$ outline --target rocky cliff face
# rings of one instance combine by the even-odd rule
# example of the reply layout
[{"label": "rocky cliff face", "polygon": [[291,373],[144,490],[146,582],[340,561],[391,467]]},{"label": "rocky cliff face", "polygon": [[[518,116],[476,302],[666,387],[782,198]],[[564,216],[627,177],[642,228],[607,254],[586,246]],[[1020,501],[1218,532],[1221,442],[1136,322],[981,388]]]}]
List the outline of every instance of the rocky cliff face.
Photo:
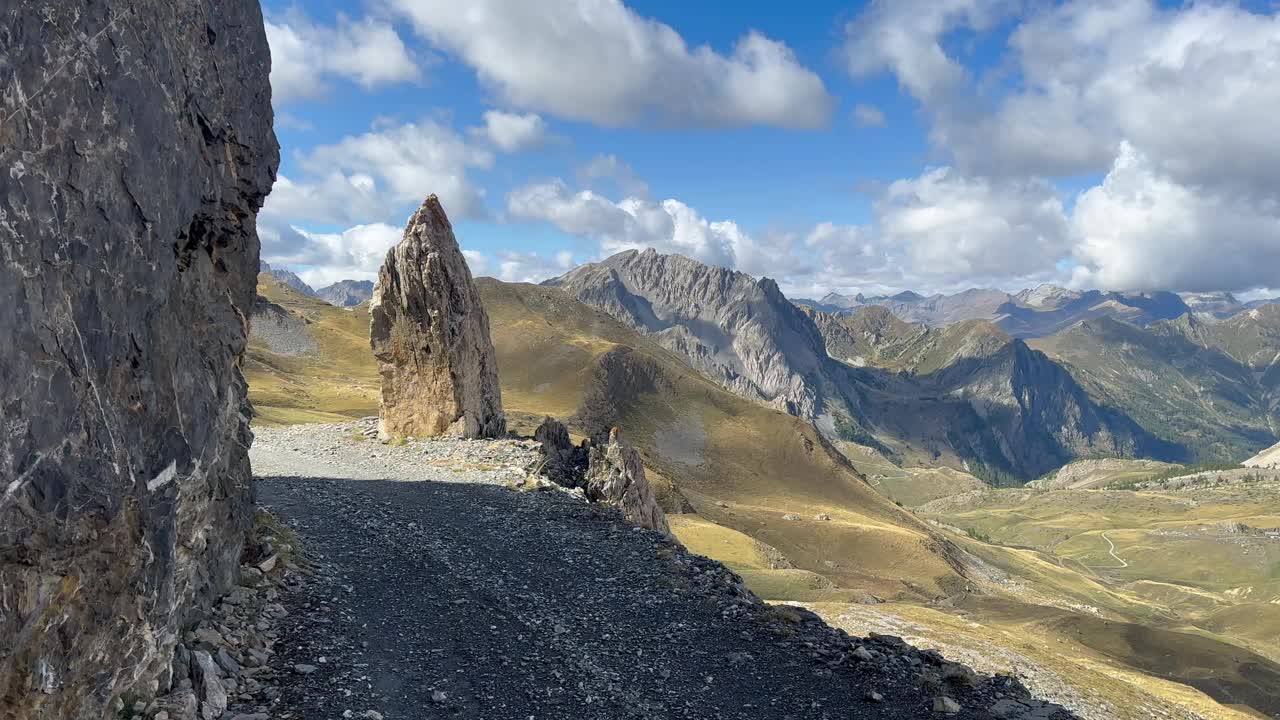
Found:
[{"label": "rocky cliff face", "polygon": [[329,303],[341,307],[352,307],[370,299],[373,291],[373,283],[369,281],[343,280],[315,291],[315,295]]},{"label": "rocky cliff face", "polygon": [[109,703],[128,690],[145,696],[170,683],[170,659],[180,628],[193,611],[232,584],[250,515],[249,408],[240,367],[259,259],[254,217],[271,186],[278,162],[268,83],[270,58],[257,1],[225,0],[216,9],[195,0],[117,0],[113,2],[13,0],[0,8],[0,50],[5,78],[0,100],[0,212],[0,404],[4,408],[0,455],[0,714],[9,719],[105,717]]},{"label": "rocky cliff face", "polygon": [[812,418],[822,413],[823,390],[832,383],[826,375],[829,360],[822,348],[822,337],[799,309],[786,300],[772,279],[757,280],[743,273],[706,265],[678,255],[661,255],[652,250],[623,252],[597,264],[584,265],[546,284],[562,288],[584,302],[653,337],[664,346],[685,358],[697,369],[739,395],[767,403],[790,414]]},{"label": "rocky cliff face", "polygon": [[436,196],[431,195],[409,221],[402,241],[388,252],[370,303],[372,348],[379,365],[381,384],[380,434],[384,437],[425,437],[447,434],[473,438],[497,437],[505,433],[495,355],[489,332],[489,319],[448,220]]}]

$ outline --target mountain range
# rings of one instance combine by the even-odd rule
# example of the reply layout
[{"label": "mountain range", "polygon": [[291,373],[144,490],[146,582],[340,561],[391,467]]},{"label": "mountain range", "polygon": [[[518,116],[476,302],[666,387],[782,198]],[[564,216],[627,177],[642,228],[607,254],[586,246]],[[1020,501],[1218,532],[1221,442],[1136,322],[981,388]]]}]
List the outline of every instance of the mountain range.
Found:
[{"label": "mountain range", "polygon": [[287,286],[309,297],[314,297],[340,307],[353,307],[369,299],[372,295],[373,285],[372,281],[342,280],[317,290],[312,288],[292,271],[284,268],[275,268],[265,261],[260,261],[260,273],[266,273]]},{"label": "mountain range", "polygon": [[[546,283],[644,333],[732,392],[812,421],[829,437],[859,442],[900,460],[951,464],[992,480],[1028,480],[1084,456],[1136,456],[1179,459],[1183,449],[1154,437],[1119,410],[1097,404],[1062,367],[990,324],[972,324],[961,333],[946,362],[918,360],[913,369],[892,363],[842,362],[841,351],[866,340],[859,320],[796,305],[785,298],[774,281],[647,250],[623,252],[601,262],[585,265]],[[880,309],[886,344],[906,343],[910,335],[935,348],[939,342],[928,329],[895,322]],[[980,336],[996,332],[995,342]],[[937,372],[901,372],[926,368]]]},{"label": "mountain range", "polygon": [[1063,330],[1081,321],[1098,317],[1110,317],[1143,326],[1191,313],[1205,319],[1227,319],[1247,310],[1280,302],[1279,298],[1242,303],[1228,292],[1177,293],[1165,291],[1134,293],[1096,290],[1080,291],[1045,284],[1013,294],[991,289],[972,289],[950,295],[938,294],[926,296],[910,291],[888,296],[846,296],[831,292],[819,300],[797,299],[795,303],[834,314],[846,314],[868,306],[886,307],[899,319],[934,326],[943,326],[967,320],[984,320],[992,322],[1013,336],[1026,339],[1046,336]]}]

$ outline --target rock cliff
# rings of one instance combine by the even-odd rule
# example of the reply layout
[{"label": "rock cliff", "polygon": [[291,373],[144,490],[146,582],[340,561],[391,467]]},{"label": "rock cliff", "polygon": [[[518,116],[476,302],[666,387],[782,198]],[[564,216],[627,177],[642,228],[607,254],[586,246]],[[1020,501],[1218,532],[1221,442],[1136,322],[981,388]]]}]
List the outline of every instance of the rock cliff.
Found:
[{"label": "rock cliff", "polygon": [[823,389],[832,383],[826,375],[828,361],[817,329],[784,297],[775,282],[723,268],[711,266],[677,255],[663,255],[651,250],[622,252],[599,263],[582,266],[545,284],[558,287],[640,331],[652,335],[658,342],[689,361],[694,367],[741,396],[759,400],[791,414],[811,418],[822,413]]},{"label": "rock cliff", "polygon": [[127,692],[145,696],[168,688],[173,647],[183,624],[233,582],[250,516],[249,407],[240,367],[260,257],[254,218],[274,180],[278,160],[268,81],[270,57],[257,1],[225,0],[215,7],[195,0],[116,0],[112,2],[11,0],[0,9],[0,61],[5,73],[0,99],[0,286],[0,399],[4,421],[0,450],[0,718],[104,718],[112,701]]},{"label": "rock cliff", "polygon": [[448,434],[472,438],[497,437],[505,433],[496,360],[489,332],[489,320],[450,223],[436,196],[431,194],[410,220],[401,242],[389,251],[370,300],[371,328],[370,340],[381,378],[380,436],[385,437],[424,437]]}]

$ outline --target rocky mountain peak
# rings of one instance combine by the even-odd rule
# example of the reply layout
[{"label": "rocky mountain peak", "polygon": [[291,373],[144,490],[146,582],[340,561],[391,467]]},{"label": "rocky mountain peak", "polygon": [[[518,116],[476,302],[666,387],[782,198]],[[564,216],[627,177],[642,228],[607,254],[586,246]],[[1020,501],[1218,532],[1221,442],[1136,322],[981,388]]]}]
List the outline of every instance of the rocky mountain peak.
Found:
[{"label": "rocky mountain peak", "polygon": [[784,297],[775,280],[759,280],[734,270],[708,265],[682,256],[661,254],[651,250],[621,252],[599,263],[584,265],[544,284],[560,288],[637,330],[653,335],[658,342],[687,359],[695,367],[740,395],[768,403],[793,414],[814,418],[821,412],[820,392],[815,388],[827,361],[821,337],[810,320]]}]

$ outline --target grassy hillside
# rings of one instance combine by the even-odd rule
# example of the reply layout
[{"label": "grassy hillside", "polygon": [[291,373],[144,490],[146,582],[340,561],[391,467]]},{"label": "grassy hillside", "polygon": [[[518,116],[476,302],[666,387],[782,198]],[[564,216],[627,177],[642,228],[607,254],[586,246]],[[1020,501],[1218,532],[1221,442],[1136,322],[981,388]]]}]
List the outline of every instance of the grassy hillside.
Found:
[{"label": "grassy hillside", "polygon": [[[1208,326],[1201,332],[1170,322],[1145,329],[1106,317],[1084,322],[1063,333],[1031,342],[1032,346],[1067,365],[1072,374],[1098,402],[1123,409],[1142,426],[1163,439],[1188,447],[1198,461],[1239,461],[1274,443],[1278,427],[1275,391],[1264,383],[1268,369],[1245,364],[1211,344],[1220,341],[1253,358],[1260,357],[1255,346],[1264,340],[1241,329],[1234,333]],[[1212,339],[1222,332],[1223,340]]]},{"label": "grassy hillside", "polygon": [[[302,422],[325,422],[377,414],[379,380],[369,346],[369,316],[365,305],[349,309],[338,308],[316,298],[305,296],[265,273],[259,275],[258,289],[260,306],[255,315],[263,315],[262,300],[284,311],[271,316],[272,325],[285,327],[282,341],[266,330],[268,323],[255,318],[244,367],[256,413],[255,423],[286,424]],[[296,333],[310,342],[292,342],[290,337]]]},{"label": "grassy hillside", "polygon": [[685,503],[707,521],[748,535],[782,553],[797,568],[821,574],[837,587],[848,587],[889,597],[927,597],[947,594],[964,583],[947,546],[928,527],[880,495],[806,422],[737,397],[698,374],[672,354],[609,317],[586,307],[558,289],[478,280],[490,319],[506,407],[515,418],[525,417],[528,424],[547,413],[569,419],[581,433],[616,424],[641,451],[648,466],[675,482]]}]

